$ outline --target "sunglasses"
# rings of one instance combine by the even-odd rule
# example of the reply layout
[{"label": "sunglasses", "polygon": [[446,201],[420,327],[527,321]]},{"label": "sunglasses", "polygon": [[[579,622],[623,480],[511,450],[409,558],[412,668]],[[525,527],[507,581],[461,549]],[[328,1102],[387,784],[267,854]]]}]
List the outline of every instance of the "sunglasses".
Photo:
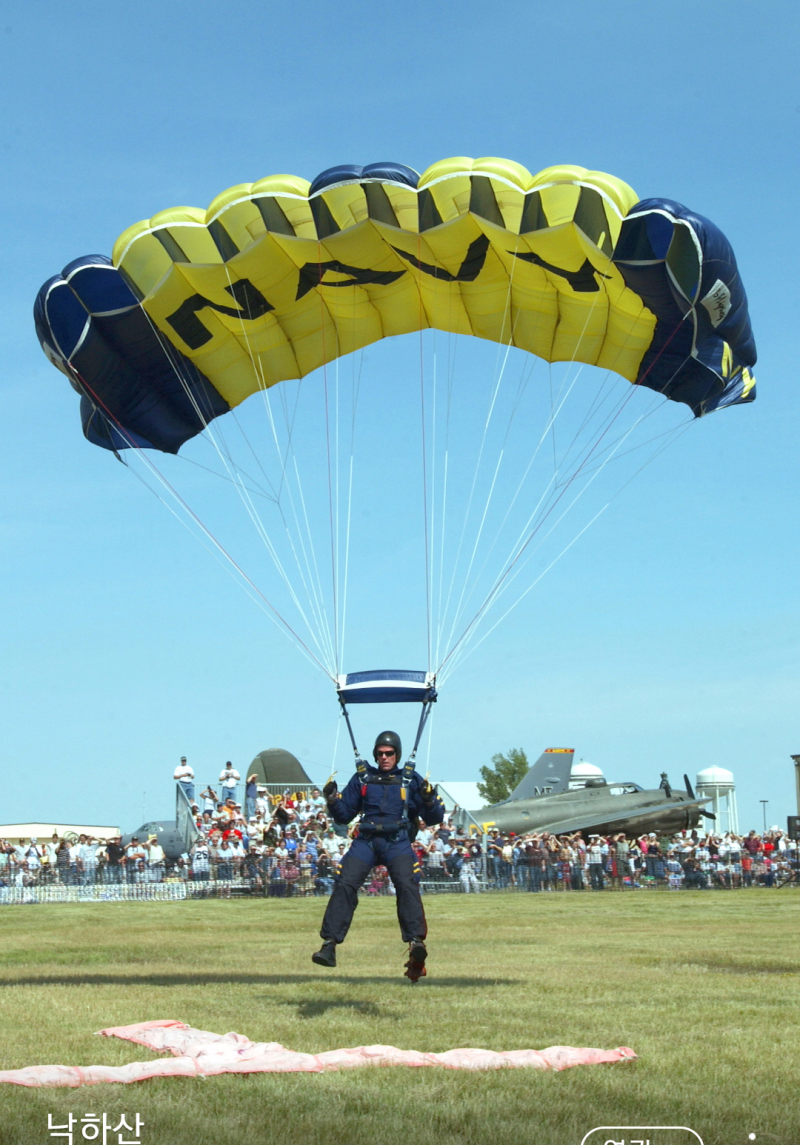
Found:
[{"label": "sunglasses", "polygon": [[385,756],[387,757],[396,755],[396,751],[393,749],[388,749],[386,750],[378,750],[376,753],[377,756]]}]

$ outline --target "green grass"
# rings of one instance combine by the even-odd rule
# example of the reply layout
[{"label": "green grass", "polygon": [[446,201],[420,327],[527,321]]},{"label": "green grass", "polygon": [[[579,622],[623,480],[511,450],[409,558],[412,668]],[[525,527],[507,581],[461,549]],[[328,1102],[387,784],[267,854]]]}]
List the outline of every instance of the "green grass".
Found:
[{"label": "green grass", "polygon": [[403,950],[390,898],[362,902],[334,972],[312,965],[323,900],[142,903],[8,907],[1,912],[4,935],[0,953],[0,1069],[43,1063],[116,1064],[148,1058],[143,1048],[92,1036],[104,1026],[171,1017],[217,1033],[232,1030],[307,1053],[376,1042],[431,1052],[469,1045],[501,1050],[562,1044],[607,1047],[629,1044],[640,1056],[638,1063],[578,1068],[554,1075],[524,1070],[472,1074],[433,1069],[369,1069],[333,1074],[172,1079],[72,1090],[0,1088],[0,1144],[24,1145],[61,1140],[47,1136],[47,1113],[141,1113],[143,1145],[247,1145],[269,1140],[287,1145],[577,1145],[594,1125],[688,1125],[709,1145],[734,1145],[800,1142],[800,960],[800,893],[779,891],[451,896],[428,897],[429,977],[413,987],[402,976]]}]

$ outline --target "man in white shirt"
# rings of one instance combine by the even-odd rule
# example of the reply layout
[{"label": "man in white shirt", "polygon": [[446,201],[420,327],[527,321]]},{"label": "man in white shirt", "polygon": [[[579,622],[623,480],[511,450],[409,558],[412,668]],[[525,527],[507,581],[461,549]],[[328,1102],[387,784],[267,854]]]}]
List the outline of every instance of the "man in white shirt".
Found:
[{"label": "man in white shirt", "polygon": [[130,842],[125,848],[125,867],[127,882],[142,881],[137,879],[137,873],[139,869],[139,864],[145,860],[146,856],[144,848],[140,843],[137,836],[133,836]]},{"label": "man in white shirt", "polygon": [[460,868],[459,876],[463,892],[468,894],[471,890],[475,893],[480,893],[480,888],[479,883],[475,873],[473,861],[469,853],[464,852]]},{"label": "man in white shirt", "polygon": [[228,799],[235,800],[236,787],[241,778],[239,773],[228,760],[219,777],[219,781],[222,786],[221,797],[224,804]]},{"label": "man in white shirt", "polygon": [[331,859],[335,856],[339,854],[340,839],[335,833],[333,828],[328,828],[321,841],[322,847]]},{"label": "man in white shirt", "polygon": [[34,882],[38,880],[42,864],[42,849],[38,845],[38,841],[36,837],[32,837],[29,846],[26,850],[24,856],[28,871],[31,876],[31,881]]},{"label": "man in white shirt", "polygon": [[196,841],[191,851],[191,859],[193,878],[196,881],[209,881],[210,873],[210,850],[208,842],[204,837]]},{"label": "man in white shirt", "polygon": [[604,865],[605,861],[599,835],[590,835],[590,844],[588,850],[588,863],[591,889],[603,891],[604,887]]},{"label": "man in white shirt", "polygon": [[163,881],[165,870],[165,853],[158,841],[156,836],[151,836],[148,841],[148,864],[151,876],[150,881],[157,882]]},{"label": "man in white shirt", "polygon": [[58,834],[54,833],[50,841],[45,844],[45,852],[50,869],[55,871],[56,865],[56,854],[60,840]]},{"label": "man in white shirt", "polygon": [[78,851],[81,873],[81,885],[93,885],[95,881],[97,865],[97,844],[92,838],[81,834]]},{"label": "man in white shirt", "polygon": [[416,842],[426,849],[429,847],[432,837],[430,829],[426,826],[422,825],[417,833]]},{"label": "man in white shirt", "polygon": [[190,803],[194,802],[195,795],[194,782],[194,770],[188,765],[186,757],[182,756],[179,764],[174,771],[174,780],[180,784]]}]

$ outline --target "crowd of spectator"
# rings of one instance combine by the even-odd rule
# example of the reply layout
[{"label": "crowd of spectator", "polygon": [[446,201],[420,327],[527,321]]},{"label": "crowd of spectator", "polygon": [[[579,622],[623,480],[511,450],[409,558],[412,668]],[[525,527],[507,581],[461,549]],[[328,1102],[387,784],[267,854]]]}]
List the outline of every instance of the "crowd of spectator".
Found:
[{"label": "crowd of spectator", "polygon": [[[226,764],[220,794],[209,784],[191,805],[198,836],[183,854],[166,854],[156,833],[142,838],[99,840],[86,835],[68,841],[56,835],[43,844],[37,839],[0,842],[0,886],[87,886],[98,883],[155,883],[181,879],[194,894],[258,893],[274,897],[329,895],[349,843],[347,830],[331,821],[320,789],[272,796],[248,776],[244,809],[236,800],[233,769]],[[492,831],[483,839],[456,829],[449,818],[436,830],[422,826],[414,842],[425,891],[453,890],[469,893],[511,889],[537,893],[655,887],[681,889],[772,887],[797,877],[797,843],[777,828],[744,836],[687,831],[668,837],[651,834],[629,839],[622,833],[584,838],[579,834],[555,836],[543,831],[519,836]],[[376,895],[394,892],[385,869],[378,866],[368,878],[362,893]],[[177,777],[187,795],[185,777]]]},{"label": "crowd of spectator", "polygon": [[795,878],[797,867],[797,843],[779,828],[760,834],[751,830],[748,835],[701,833],[695,830],[659,837],[654,832],[630,839],[622,832],[605,836],[593,834],[586,840],[579,834],[555,836],[543,831],[519,837],[490,832],[481,870],[488,884],[497,888],[513,887],[534,892],[577,890],[632,889],[656,886],[671,888],[728,889],[743,887],[771,887]]}]

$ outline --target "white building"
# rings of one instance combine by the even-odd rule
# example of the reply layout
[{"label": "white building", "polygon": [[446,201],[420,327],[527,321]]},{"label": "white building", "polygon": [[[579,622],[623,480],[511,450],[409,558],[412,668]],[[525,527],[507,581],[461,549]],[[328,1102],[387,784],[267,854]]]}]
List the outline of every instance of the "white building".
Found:
[{"label": "white building", "polygon": [[731,772],[721,767],[713,766],[697,772],[695,788],[698,796],[706,796],[713,800],[710,808],[716,817],[713,828],[714,833],[723,834],[727,832],[738,834],[739,830],[734,778]]},{"label": "white building", "polygon": [[574,761],[571,769],[569,787],[570,790],[584,788],[588,779],[604,779],[602,770],[598,767],[582,759],[576,763]]}]

